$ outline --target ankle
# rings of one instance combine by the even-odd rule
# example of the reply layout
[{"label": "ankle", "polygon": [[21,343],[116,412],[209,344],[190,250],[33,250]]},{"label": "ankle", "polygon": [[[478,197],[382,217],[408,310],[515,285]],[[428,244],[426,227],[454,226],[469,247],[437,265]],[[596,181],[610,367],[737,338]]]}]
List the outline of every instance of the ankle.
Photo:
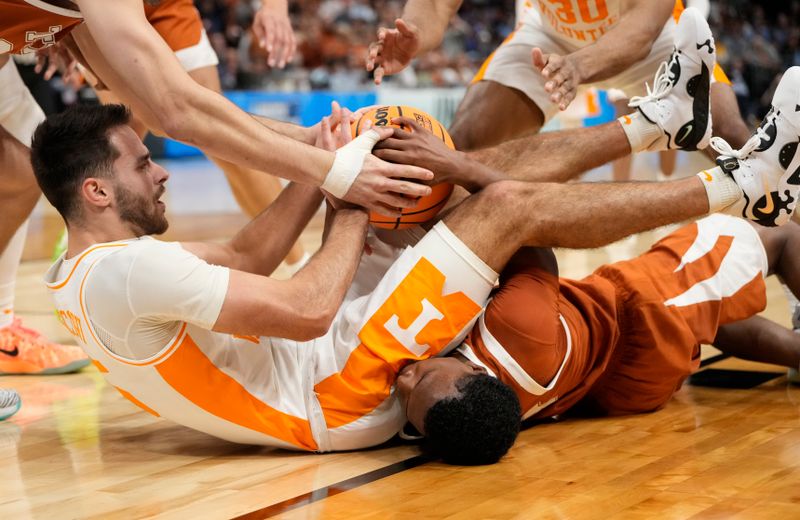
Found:
[{"label": "ankle", "polygon": [[743,193],[741,189],[730,175],[724,173],[720,167],[717,167],[699,172],[697,176],[703,184],[708,198],[709,209],[708,212],[713,213],[721,211],[739,201],[742,197]]},{"label": "ankle", "polygon": [[618,119],[627,138],[631,148],[631,153],[636,153],[647,150],[663,135],[662,130],[655,124],[646,119],[641,112],[637,111],[631,114],[623,116]]}]

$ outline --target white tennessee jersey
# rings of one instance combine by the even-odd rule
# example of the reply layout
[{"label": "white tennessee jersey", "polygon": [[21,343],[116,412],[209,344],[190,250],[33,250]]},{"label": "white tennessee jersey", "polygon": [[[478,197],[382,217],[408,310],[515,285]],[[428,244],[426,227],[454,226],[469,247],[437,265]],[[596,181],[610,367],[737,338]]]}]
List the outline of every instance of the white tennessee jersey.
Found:
[{"label": "white tennessee jersey", "polygon": [[290,344],[275,344],[268,338],[228,335],[210,330],[218,318],[228,287],[229,269],[208,264],[176,244],[144,237],[139,239],[95,245],[70,260],[59,259],[46,274],[46,281],[55,301],[60,319],[111,385],[132,402],[152,414],[230,441],[309,450],[317,449],[306,410],[307,381],[304,377],[304,360]]},{"label": "white tennessee jersey", "polygon": [[70,260],[59,259],[45,275],[61,320],[109,382],[128,399],[150,413],[230,441],[312,451],[359,449],[382,443],[392,437],[403,425],[406,417],[392,391],[398,370],[409,362],[445,353],[461,342],[482,308],[497,276],[443,226],[438,226],[414,247],[403,250],[372,240],[372,255],[363,258],[353,285],[327,335],[305,343],[279,338],[229,335],[212,331],[227,293],[229,269],[210,265],[178,245],[147,238],[95,245]]},{"label": "white tennessee jersey", "polygon": [[621,0],[524,0],[524,9],[521,19],[522,23],[531,24],[549,34],[573,49],[580,48],[593,43],[607,32],[619,21],[621,14]]}]

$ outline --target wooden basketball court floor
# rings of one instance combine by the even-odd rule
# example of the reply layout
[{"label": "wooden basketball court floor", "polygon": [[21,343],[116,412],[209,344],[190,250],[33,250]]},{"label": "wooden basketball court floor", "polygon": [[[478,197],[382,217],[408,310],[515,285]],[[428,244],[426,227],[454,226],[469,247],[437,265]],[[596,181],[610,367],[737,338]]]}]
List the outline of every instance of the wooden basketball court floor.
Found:
[{"label": "wooden basketball court floor", "polygon": [[[541,423],[523,430],[515,447],[498,465],[483,467],[452,467],[424,459],[414,445],[397,442],[372,450],[321,455],[297,453],[231,444],[153,417],[122,398],[92,367],[74,375],[38,377],[2,377],[0,386],[18,388],[24,401],[19,414],[0,424],[0,519],[214,518],[541,518],[574,519],[637,518],[800,518],[800,388],[788,385],[782,368],[728,359],[720,361],[709,348],[701,383],[714,386],[686,385],[663,411],[634,417]],[[227,237],[246,221],[238,214],[220,175],[205,162],[169,164],[173,176],[168,189],[172,226],[167,239],[212,239]],[[57,323],[41,280],[60,222],[45,208],[34,217],[18,285],[17,311],[32,325],[66,343],[68,335]],[[650,232],[600,250],[558,252],[563,276],[581,277],[599,264],[639,253],[655,239]],[[788,312],[781,288],[771,280],[767,316],[788,326]],[[655,158],[637,157],[636,178],[652,179]],[[318,247],[321,221],[318,217],[302,239],[308,248]],[[680,168],[690,174],[697,160],[682,156]],[[608,178],[608,167],[591,173],[590,179]]]}]

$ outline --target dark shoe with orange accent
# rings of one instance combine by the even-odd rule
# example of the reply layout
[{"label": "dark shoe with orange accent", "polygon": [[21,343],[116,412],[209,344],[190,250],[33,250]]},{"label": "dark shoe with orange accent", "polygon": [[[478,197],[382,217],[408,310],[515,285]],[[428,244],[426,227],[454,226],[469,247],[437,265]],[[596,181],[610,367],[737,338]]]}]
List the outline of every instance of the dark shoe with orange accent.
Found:
[{"label": "dark shoe with orange accent", "polygon": [[800,188],[800,84],[800,67],[794,66],[785,72],[774,94],[771,109],[754,134],[740,150],[735,150],[723,139],[717,137],[711,138],[711,146],[722,155],[716,160],[721,169],[732,176],[744,193],[743,199],[727,209],[726,213],[746,218],[766,226],[778,226],[788,222],[796,206]]}]

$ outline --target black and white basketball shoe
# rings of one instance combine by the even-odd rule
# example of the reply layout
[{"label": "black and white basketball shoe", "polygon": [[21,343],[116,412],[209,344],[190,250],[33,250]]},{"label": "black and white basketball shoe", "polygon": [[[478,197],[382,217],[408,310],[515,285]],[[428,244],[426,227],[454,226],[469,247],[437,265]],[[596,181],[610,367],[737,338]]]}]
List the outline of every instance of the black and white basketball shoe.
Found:
[{"label": "black and white basketball shoe", "polygon": [[741,200],[724,211],[726,213],[746,218],[766,226],[778,226],[787,223],[796,207],[800,186],[800,88],[800,67],[795,66],[786,71],[780,81],[773,97],[771,109],[751,138],[739,150],[735,150],[723,139],[716,137],[711,139],[711,147],[722,155],[716,160],[722,170],[732,175],[744,194]]},{"label": "black and white basketball shoe", "polygon": [[716,58],[714,40],[710,29],[705,19],[697,9],[687,8],[683,12],[676,28],[674,49],[669,59],[661,65],[656,73],[652,89],[647,85],[647,95],[631,98],[629,106],[637,108],[646,119],[660,128],[663,133],[647,150],[675,149],[692,150],[702,149],[708,146],[712,128],[712,120],[710,112],[710,85]]}]

